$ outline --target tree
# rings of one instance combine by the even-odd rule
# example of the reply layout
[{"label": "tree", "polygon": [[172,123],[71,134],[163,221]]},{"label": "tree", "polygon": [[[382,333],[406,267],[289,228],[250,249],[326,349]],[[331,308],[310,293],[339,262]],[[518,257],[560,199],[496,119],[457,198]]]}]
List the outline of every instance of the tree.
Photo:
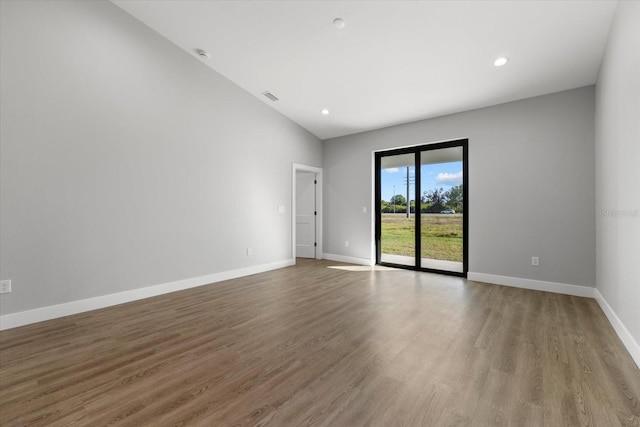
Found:
[{"label": "tree", "polygon": [[446,205],[451,209],[455,210],[457,212],[461,212],[463,209],[463,184],[453,187],[447,192],[445,194],[447,201]]},{"label": "tree", "polygon": [[446,194],[443,188],[427,191],[429,190],[423,192],[422,203],[429,205],[425,211],[429,213],[434,213],[442,211],[445,207],[447,200]]},{"label": "tree", "polygon": [[406,199],[403,195],[399,194],[397,194],[391,198],[389,203],[393,205],[406,205]]}]

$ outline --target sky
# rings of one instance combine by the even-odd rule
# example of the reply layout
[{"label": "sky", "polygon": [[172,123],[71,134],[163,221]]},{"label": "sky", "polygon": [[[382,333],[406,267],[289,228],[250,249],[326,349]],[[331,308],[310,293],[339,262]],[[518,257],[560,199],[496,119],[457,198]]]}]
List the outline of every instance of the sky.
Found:
[{"label": "sky", "polygon": [[[430,191],[437,188],[442,188],[446,191],[452,187],[462,184],[462,161],[457,162],[443,163],[427,165],[422,165],[421,174],[421,179],[422,183],[421,194],[425,191]],[[406,167],[394,168],[382,169],[381,176],[381,185],[382,199],[386,201],[390,200],[394,194],[394,185],[395,187],[395,194],[401,194],[406,197]],[[410,199],[413,199],[415,190],[414,183],[414,167],[409,167],[411,180],[410,187]]]}]

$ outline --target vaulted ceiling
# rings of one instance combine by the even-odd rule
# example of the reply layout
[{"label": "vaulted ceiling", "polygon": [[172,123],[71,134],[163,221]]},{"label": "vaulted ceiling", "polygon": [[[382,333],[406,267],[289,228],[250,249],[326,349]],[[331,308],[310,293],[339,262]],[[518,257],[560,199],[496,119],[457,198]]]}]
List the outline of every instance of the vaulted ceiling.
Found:
[{"label": "vaulted ceiling", "polygon": [[[588,85],[595,83],[616,5],[615,1],[234,1],[111,0],[117,5],[260,100],[323,139],[404,123]],[[494,59],[507,56],[510,62],[501,67],[494,66]],[[279,98],[274,103],[262,94],[267,91]],[[341,17],[345,25],[340,30],[332,21]],[[209,59],[198,56],[197,48],[210,54]]]}]

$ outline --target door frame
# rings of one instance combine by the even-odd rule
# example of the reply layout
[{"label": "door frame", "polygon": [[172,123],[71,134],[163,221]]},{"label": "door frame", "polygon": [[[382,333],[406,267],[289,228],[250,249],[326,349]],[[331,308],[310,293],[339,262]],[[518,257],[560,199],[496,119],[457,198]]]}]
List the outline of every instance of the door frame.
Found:
[{"label": "door frame", "polygon": [[[375,263],[377,264],[413,270],[431,272],[463,277],[467,277],[468,269],[469,210],[469,202],[468,198],[469,190],[468,157],[468,138],[423,144],[374,152],[374,177],[375,211],[374,215],[375,229]],[[463,273],[444,270],[440,270],[421,267],[421,219],[418,208],[421,196],[420,191],[420,156],[421,152],[448,148],[461,146],[463,150],[463,204],[464,208],[463,225]],[[415,154],[415,178],[416,184],[414,189],[415,211],[416,218],[415,223],[415,266],[400,265],[381,262],[381,157],[399,155],[401,154]]]},{"label": "door frame", "polygon": [[297,200],[296,189],[296,175],[297,171],[314,173],[316,181],[315,201],[316,203],[316,240],[317,244],[315,254],[316,259],[323,259],[322,232],[323,215],[322,196],[322,168],[315,167],[296,163],[292,163],[292,174],[291,219],[291,237],[292,235],[291,246],[292,260],[295,265],[296,261],[296,204]]}]

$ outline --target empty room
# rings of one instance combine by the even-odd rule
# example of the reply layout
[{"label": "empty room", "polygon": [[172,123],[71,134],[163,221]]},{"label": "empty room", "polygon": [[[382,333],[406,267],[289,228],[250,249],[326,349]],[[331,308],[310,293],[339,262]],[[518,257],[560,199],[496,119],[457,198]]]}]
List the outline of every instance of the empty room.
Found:
[{"label": "empty room", "polygon": [[640,426],[640,146],[640,1],[384,1],[0,0],[0,426],[15,426]]}]

